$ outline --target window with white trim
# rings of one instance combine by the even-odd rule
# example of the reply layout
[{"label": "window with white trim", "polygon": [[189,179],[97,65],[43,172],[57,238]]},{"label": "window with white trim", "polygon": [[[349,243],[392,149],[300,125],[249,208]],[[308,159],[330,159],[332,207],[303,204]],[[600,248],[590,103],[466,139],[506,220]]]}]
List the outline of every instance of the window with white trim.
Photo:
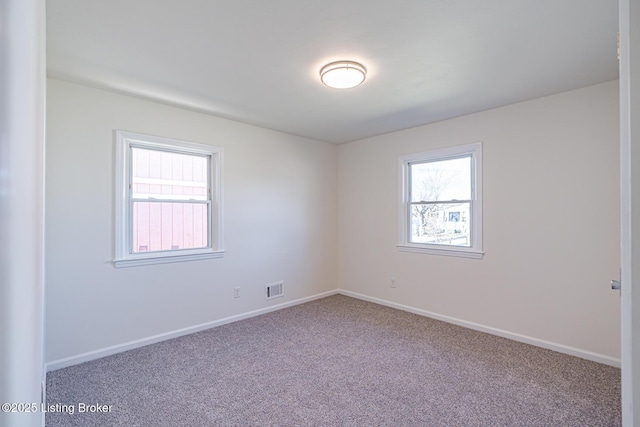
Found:
[{"label": "window with white trim", "polygon": [[222,202],[221,185],[222,149],[218,147],[116,130],[115,260],[115,267],[122,267],[222,257],[224,253],[222,242]]},{"label": "window with white trim", "polygon": [[482,258],[482,147],[481,142],[467,145],[447,148],[403,156],[399,158],[399,250],[403,251],[476,258]]}]

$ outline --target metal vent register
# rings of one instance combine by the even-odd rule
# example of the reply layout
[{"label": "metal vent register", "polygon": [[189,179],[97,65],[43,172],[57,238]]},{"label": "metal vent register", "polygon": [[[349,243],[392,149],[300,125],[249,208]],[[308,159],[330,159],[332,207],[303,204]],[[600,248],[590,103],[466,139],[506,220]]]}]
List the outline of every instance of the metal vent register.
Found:
[{"label": "metal vent register", "polygon": [[267,300],[275,298],[281,297],[284,295],[283,288],[283,282],[281,281],[282,282],[277,282],[271,283],[266,285],[266,298]]}]

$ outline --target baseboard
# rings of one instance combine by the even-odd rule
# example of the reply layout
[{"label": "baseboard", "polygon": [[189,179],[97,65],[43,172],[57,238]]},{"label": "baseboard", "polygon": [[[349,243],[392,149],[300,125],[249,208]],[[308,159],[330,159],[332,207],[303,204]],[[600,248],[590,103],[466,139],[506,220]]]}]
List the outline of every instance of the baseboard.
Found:
[{"label": "baseboard", "polygon": [[[47,400],[46,399],[46,370],[43,369],[42,373],[41,388],[41,398],[40,405],[42,405],[46,404]],[[42,410],[41,417],[41,427],[45,427],[45,418],[46,412]]]},{"label": "baseboard", "polygon": [[620,359],[568,346],[515,333],[435,313],[429,311],[342,289],[334,290],[252,311],[185,328],[96,350],[52,361],[45,364],[46,373],[52,371],[108,356],[163,341],[201,331],[279,310],[336,294],[340,294],[401,310],[479,331],[525,343],[619,368],[621,364]]},{"label": "baseboard", "polygon": [[531,337],[495,328],[439,314],[409,306],[373,297],[342,289],[337,289],[339,294],[394,308],[464,327],[502,337],[555,351],[561,353],[620,368],[622,363],[620,359],[564,345]]},{"label": "baseboard", "polygon": [[186,335],[257,316],[312,301],[318,299],[337,294],[339,290],[334,290],[307,297],[232,316],[177,330],[104,348],[48,362],[45,365],[46,372],[49,372],[119,353],[152,344]]}]

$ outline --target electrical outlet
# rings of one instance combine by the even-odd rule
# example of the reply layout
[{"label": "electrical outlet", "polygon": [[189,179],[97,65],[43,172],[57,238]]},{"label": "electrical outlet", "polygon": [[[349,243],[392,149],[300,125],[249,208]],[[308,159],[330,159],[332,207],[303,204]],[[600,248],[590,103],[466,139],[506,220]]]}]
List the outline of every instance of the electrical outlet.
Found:
[{"label": "electrical outlet", "polygon": [[390,281],[390,284],[391,288],[396,288],[396,278],[394,277],[392,277]]},{"label": "electrical outlet", "polygon": [[234,290],[234,298],[239,298],[240,296],[240,287],[235,287]]}]

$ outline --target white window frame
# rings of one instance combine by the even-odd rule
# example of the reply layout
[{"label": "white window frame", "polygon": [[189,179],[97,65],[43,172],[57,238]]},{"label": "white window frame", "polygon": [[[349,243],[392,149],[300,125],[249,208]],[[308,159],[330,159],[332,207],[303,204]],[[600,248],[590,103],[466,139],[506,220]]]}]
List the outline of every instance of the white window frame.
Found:
[{"label": "white window frame", "polygon": [[[125,267],[186,261],[224,257],[223,242],[222,177],[222,160],[223,152],[222,148],[208,145],[124,131],[115,130],[115,252],[114,263],[115,267]],[[132,147],[186,154],[203,155],[209,157],[209,186],[211,190],[208,220],[209,225],[208,244],[207,248],[187,249],[134,253],[132,246],[133,213],[132,204],[132,174],[131,153]]]},{"label": "white window frame", "polygon": [[[399,195],[398,230],[399,242],[397,246],[400,251],[481,259],[484,255],[482,243],[482,142],[434,150],[401,156],[398,163],[399,177]],[[470,247],[455,246],[426,243],[415,243],[409,241],[410,231],[410,165],[413,163],[441,161],[457,158],[465,156],[471,156],[471,194],[470,213],[471,243]]]}]

